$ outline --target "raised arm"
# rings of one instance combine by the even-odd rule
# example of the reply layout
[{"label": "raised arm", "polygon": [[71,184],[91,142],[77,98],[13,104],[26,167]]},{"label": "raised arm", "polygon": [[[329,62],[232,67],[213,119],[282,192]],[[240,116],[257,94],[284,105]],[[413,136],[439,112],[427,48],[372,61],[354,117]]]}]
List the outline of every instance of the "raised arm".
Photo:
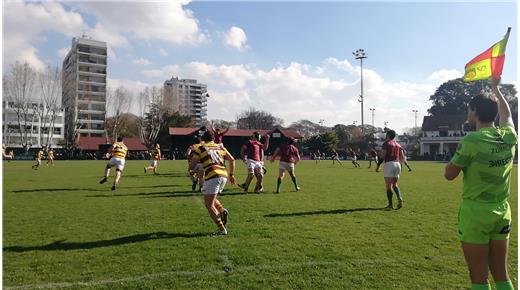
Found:
[{"label": "raised arm", "polygon": [[280,152],[280,148],[277,148],[274,152],[272,156],[271,155],[271,160],[269,161],[273,162],[275,161],[277,156],[278,156]]},{"label": "raised arm", "polygon": [[494,94],[497,99],[498,103],[499,123],[500,127],[507,126],[515,127],[514,126],[514,125],[510,108],[506,100],[500,91],[498,87],[498,83],[499,84],[501,79],[500,78],[496,78],[492,79],[491,83],[491,87]]}]

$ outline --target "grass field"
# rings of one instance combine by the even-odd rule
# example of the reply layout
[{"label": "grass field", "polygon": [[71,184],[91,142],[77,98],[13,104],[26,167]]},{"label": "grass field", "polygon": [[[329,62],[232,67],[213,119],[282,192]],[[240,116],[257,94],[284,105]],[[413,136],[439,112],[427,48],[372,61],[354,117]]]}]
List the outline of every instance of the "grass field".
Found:
[{"label": "grass field", "polygon": [[[404,209],[383,212],[386,201],[382,174],[367,168],[368,163],[361,162],[362,168],[356,169],[349,163],[333,166],[330,160],[317,165],[312,161],[303,161],[296,167],[302,191],[295,193],[289,178],[285,180],[281,194],[274,194],[277,164],[268,164],[264,195],[244,194],[229,185],[220,199],[230,212],[227,237],[213,237],[209,234],[217,227],[211,221],[204,206],[202,195],[190,193],[190,182],[185,175],[186,161],[161,161],[159,176],[145,175],[142,170],[147,161],[128,161],[118,191],[110,191],[110,183],[99,185],[105,161],[57,161],[55,167],[44,167],[37,171],[31,170],[32,161],[3,162],[3,286],[7,289],[267,289],[466,289],[470,283],[457,236],[457,217],[462,181],[446,182],[443,177],[444,164],[431,162],[412,162],[414,172],[403,172],[400,186],[405,200]],[[516,288],[518,235],[516,229],[511,235],[510,272]],[[515,165],[510,202],[513,209],[513,221],[517,225],[517,169]],[[245,178],[245,166],[239,161],[236,177],[241,181]]]}]

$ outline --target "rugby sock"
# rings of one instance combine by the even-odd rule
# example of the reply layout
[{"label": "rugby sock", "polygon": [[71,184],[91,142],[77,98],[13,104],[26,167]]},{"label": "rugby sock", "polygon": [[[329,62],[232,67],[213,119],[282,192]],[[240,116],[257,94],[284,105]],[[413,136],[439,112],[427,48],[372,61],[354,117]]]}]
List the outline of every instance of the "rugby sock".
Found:
[{"label": "rugby sock", "polygon": [[490,290],[492,289],[489,284],[472,284],[471,289],[472,290]]},{"label": "rugby sock", "polygon": [[216,222],[217,225],[220,230],[224,230],[225,228],[225,227],[221,219],[219,218]]},{"label": "rugby sock", "polygon": [[390,205],[392,205],[392,197],[393,193],[392,190],[388,189],[387,192],[387,197],[389,206]]},{"label": "rugby sock", "polygon": [[297,182],[296,176],[292,176],[294,177],[291,177],[295,187],[296,189],[298,187]]},{"label": "rugby sock", "polygon": [[398,200],[402,200],[401,194],[399,188],[396,186],[393,187],[395,194],[396,192],[396,195],[398,199]]},{"label": "rugby sock", "polygon": [[279,178],[277,180],[277,190],[275,191],[279,192],[280,191],[281,183],[282,185],[282,180],[283,179]]},{"label": "rugby sock", "polygon": [[509,279],[508,281],[504,281],[496,282],[496,289],[499,290],[514,290],[514,288],[512,283]]},{"label": "rugby sock", "polygon": [[218,204],[215,206],[218,212],[221,213],[223,212],[224,208],[222,204]]}]

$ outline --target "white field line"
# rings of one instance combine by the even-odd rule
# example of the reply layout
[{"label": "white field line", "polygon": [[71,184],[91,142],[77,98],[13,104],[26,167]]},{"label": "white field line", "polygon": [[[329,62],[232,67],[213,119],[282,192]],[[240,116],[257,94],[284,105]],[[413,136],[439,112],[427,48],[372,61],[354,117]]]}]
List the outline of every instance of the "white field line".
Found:
[{"label": "white field line", "polygon": [[253,272],[263,270],[295,268],[306,266],[320,266],[346,264],[339,262],[314,262],[291,263],[287,263],[268,265],[248,266],[232,269],[232,271],[220,270],[183,271],[175,271],[149,274],[137,276],[132,276],[119,279],[112,279],[82,282],[63,282],[59,283],[37,284],[26,285],[7,287],[3,287],[7,290],[30,289],[49,289],[75,287],[90,287],[129,282],[136,282],[148,280],[157,280],[164,277],[175,276],[192,276],[215,275],[222,275],[247,272]]}]

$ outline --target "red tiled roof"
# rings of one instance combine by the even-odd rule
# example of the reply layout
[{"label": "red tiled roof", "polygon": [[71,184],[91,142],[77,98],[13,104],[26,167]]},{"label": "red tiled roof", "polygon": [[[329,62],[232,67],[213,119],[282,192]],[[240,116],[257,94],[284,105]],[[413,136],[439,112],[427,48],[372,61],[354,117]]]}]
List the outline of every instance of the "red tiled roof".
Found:
[{"label": "red tiled roof", "polygon": [[[77,144],[78,148],[85,150],[99,150],[99,145],[103,144],[107,144],[105,137],[79,137]],[[123,138],[123,141],[127,146],[130,151],[138,151],[147,150],[146,146],[142,144],[140,138],[133,137],[131,138]],[[111,138],[107,141],[111,144]]]},{"label": "red tiled roof", "polygon": [[[243,129],[229,129],[225,136],[242,136],[247,137],[252,135],[257,130],[261,135],[270,134],[277,129],[271,130],[265,130]],[[188,128],[170,127],[169,130],[170,135],[175,135],[179,136],[192,135],[201,128]],[[284,130],[278,129],[283,135],[287,137],[298,138],[302,138],[298,131],[292,130]]]},{"label": "red tiled roof", "polygon": [[449,130],[462,130],[462,127],[465,122],[467,118],[466,115],[447,115],[443,116],[424,116],[422,127],[422,131],[438,131],[439,127],[443,126],[448,127]]}]

